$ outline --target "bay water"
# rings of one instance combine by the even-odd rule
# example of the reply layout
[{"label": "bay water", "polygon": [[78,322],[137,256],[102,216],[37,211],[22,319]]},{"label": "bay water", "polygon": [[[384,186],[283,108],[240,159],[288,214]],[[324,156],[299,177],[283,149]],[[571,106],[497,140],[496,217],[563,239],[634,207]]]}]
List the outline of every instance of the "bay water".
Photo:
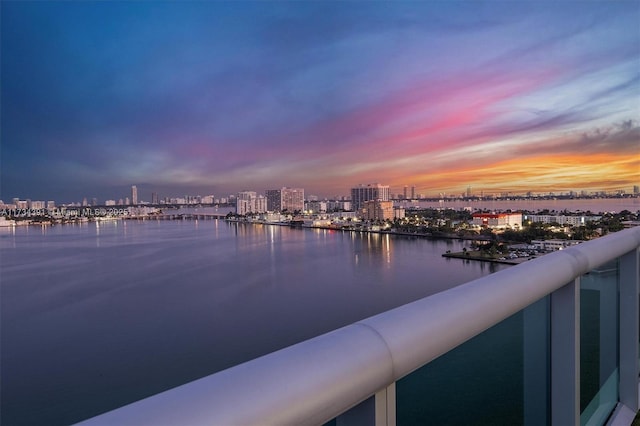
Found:
[{"label": "bay water", "polygon": [[457,241],[226,222],[222,220],[147,221],[118,221],[44,227],[32,226],[0,229],[0,247],[2,423],[7,425],[36,424],[56,425],[76,422],[354,322],[372,315],[483,276],[507,266],[442,258],[441,253],[461,250],[466,243]]}]

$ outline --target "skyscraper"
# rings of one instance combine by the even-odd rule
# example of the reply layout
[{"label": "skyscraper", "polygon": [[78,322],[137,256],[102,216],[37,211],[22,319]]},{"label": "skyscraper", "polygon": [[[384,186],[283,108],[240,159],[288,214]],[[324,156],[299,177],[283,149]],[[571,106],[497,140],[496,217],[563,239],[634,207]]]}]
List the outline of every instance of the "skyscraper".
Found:
[{"label": "skyscraper", "polygon": [[300,188],[282,188],[282,201],[281,206],[283,211],[286,210],[290,212],[299,211],[304,211],[304,189]]},{"label": "skyscraper", "polygon": [[136,185],[132,185],[131,190],[131,201],[133,205],[137,205],[138,203],[138,198],[137,189]]},{"label": "skyscraper", "polygon": [[284,187],[280,189],[268,190],[265,191],[267,202],[267,209],[270,211],[287,211],[291,212],[304,210],[304,189],[300,188],[290,188]]},{"label": "skyscraper", "polygon": [[365,185],[361,184],[356,187],[351,188],[352,207],[354,211],[358,211],[363,208],[365,201],[376,200],[385,201],[389,201],[389,185],[382,185],[378,183],[373,183]]},{"label": "skyscraper", "polygon": [[281,211],[281,190],[277,189],[272,190],[265,190],[265,194],[267,201],[267,210],[273,212],[277,211]]}]

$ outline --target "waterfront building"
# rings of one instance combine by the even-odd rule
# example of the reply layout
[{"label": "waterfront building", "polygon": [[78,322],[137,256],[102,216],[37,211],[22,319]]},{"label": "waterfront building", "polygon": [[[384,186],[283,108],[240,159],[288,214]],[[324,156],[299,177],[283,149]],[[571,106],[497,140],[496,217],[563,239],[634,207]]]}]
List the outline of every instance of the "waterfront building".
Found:
[{"label": "waterfront building", "polygon": [[522,212],[516,212],[512,213],[477,213],[473,214],[473,226],[486,227],[496,229],[514,228],[518,229],[522,227]]},{"label": "waterfront building", "polygon": [[327,211],[330,211],[343,210],[347,211],[351,210],[351,202],[349,201],[340,200],[336,201],[328,201],[327,204]]},{"label": "waterfront building", "polygon": [[357,212],[364,207],[364,202],[374,200],[385,201],[389,201],[389,185],[382,185],[378,183],[373,183],[365,185],[361,184],[356,187],[351,188],[351,199],[353,210]]},{"label": "waterfront building", "polygon": [[266,198],[262,195],[258,195],[256,199],[255,204],[256,212],[258,213],[262,213],[267,212],[267,202]]},{"label": "waterfront building", "polygon": [[269,223],[274,223],[283,222],[287,220],[287,216],[285,215],[279,214],[281,213],[267,211],[266,213],[263,213],[259,215],[259,220]]},{"label": "waterfront building", "polygon": [[267,202],[267,211],[289,211],[291,212],[304,210],[304,189],[300,188],[290,188],[284,187],[280,189],[265,190],[265,194]]},{"label": "waterfront building", "polygon": [[348,211],[344,211],[342,212],[335,212],[330,214],[329,216],[332,220],[337,221],[345,220],[349,219],[353,221],[357,221],[357,216],[356,212]]},{"label": "waterfront building", "polygon": [[301,188],[282,188],[282,209],[290,211],[302,211],[304,208],[304,190]]},{"label": "waterfront building", "polygon": [[552,223],[556,223],[560,225],[583,226],[588,222],[595,222],[601,219],[603,216],[597,216],[593,215],[589,216],[581,215],[525,215],[523,220],[527,221],[543,223],[548,224]]},{"label": "waterfront building", "polygon": [[105,202],[105,206],[114,206],[116,205],[116,201],[114,200],[106,200]]},{"label": "waterfront building", "polygon": [[252,213],[265,213],[267,210],[267,201],[265,197],[261,195],[257,195],[257,193],[253,191],[244,191],[238,193],[236,200],[236,213],[240,215],[244,215]]},{"label": "waterfront building", "polygon": [[37,210],[41,210],[45,209],[46,204],[45,201],[31,201],[30,206],[31,209]]},{"label": "waterfront building", "polygon": [[265,190],[265,194],[267,201],[267,210],[275,212],[281,211],[281,190]]},{"label": "waterfront building", "polygon": [[138,198],[137,187],[136,185],[132,185],[131,188],[131,201],[133,205],[137,205],[138,203]]},{"label": "waterfront building", "polygon": [[1,199],[0,201],[0,209],[7,209],[12,210],[10,209],[15,209],[17,208],[15,204],[5,204]]},{"label": "waterfront building", "polygon": [[367,220],[379,220],[383,221],[389,219],[394,219],[393,201],[372,200],[364,201],[363,212],[363,218]]},{"label": "waterfront building", "polygon": [[313,213],[326,213],[327,211],[327,202],[323,201],[319,201],[315,200],[317,201],[309,201],[307,202],[304,210]]},{"label": "waterfront building", "polygon": [[51,200],[47,201],[47,209],[55,209],[56,205],[55,206],[55,201]]},{"label": "waterfront building", "polygon": [[545,251],[553,251],[562,250],[574,245],[576,245],[584,241],[572,240],[548,239],[550,240],[532,240],[531,245],[535,247],[536,250]]},{"label": "waterfront building", "polygon": [[155,205],[159,204],[159,200],[157,192],[152,192],[151,203]]}]

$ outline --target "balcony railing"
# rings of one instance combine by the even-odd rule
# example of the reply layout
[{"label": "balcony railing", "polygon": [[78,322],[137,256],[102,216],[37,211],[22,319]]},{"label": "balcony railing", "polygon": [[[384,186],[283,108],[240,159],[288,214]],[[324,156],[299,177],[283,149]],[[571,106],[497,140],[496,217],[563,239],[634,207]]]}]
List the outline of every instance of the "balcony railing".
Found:
[{"label": "balcony railing", "polygon": [[[477,335],[517,313],[524,312],[524,346],[529,348],[522,361],[525,365],[523,423],[560,425],[603,424],[614,409],[626,414],[638,412],[639,336],[640,227],[622,231],[532,260],[363,320],[331,332],[161,393],[82,422],[87,425],[131,424],[135,425],[182,424],[251,425],[322,424],[336,418],[339,425],[350,423],[392,425],[396,424],[396,382]],[[589,302],[593,291],[596,318],[582,323],[597,327],[598,358],[591,376],[596,386],[587,391],[594,394],[588,407],[581,409],[581,384],[585,385],[581,371],[581,290]],[[545,344],[527,344],[536,329],[544,336]]]}]

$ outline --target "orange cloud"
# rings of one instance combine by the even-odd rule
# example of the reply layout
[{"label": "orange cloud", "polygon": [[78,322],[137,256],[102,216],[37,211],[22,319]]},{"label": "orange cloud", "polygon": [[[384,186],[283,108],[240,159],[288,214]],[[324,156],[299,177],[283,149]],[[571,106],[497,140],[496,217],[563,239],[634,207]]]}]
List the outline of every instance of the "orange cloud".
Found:
[{"label": "orange cloud", "polygon": [[[511,192],[589,190],[615,190],[640,184],[640,155],[623,155],[611,153],[595,153],[597,154],[553,155],[541,155],[509,159],[477,167],[468,166],[449,167],[447,171],[421,174],[408,178],[429,193],[441,191],[458,193],[468,186],[472,186],[475,192],[483,191],[487,193],[507,191]],[[401,185],[405,182],[394,182],[395,185]]]}]

